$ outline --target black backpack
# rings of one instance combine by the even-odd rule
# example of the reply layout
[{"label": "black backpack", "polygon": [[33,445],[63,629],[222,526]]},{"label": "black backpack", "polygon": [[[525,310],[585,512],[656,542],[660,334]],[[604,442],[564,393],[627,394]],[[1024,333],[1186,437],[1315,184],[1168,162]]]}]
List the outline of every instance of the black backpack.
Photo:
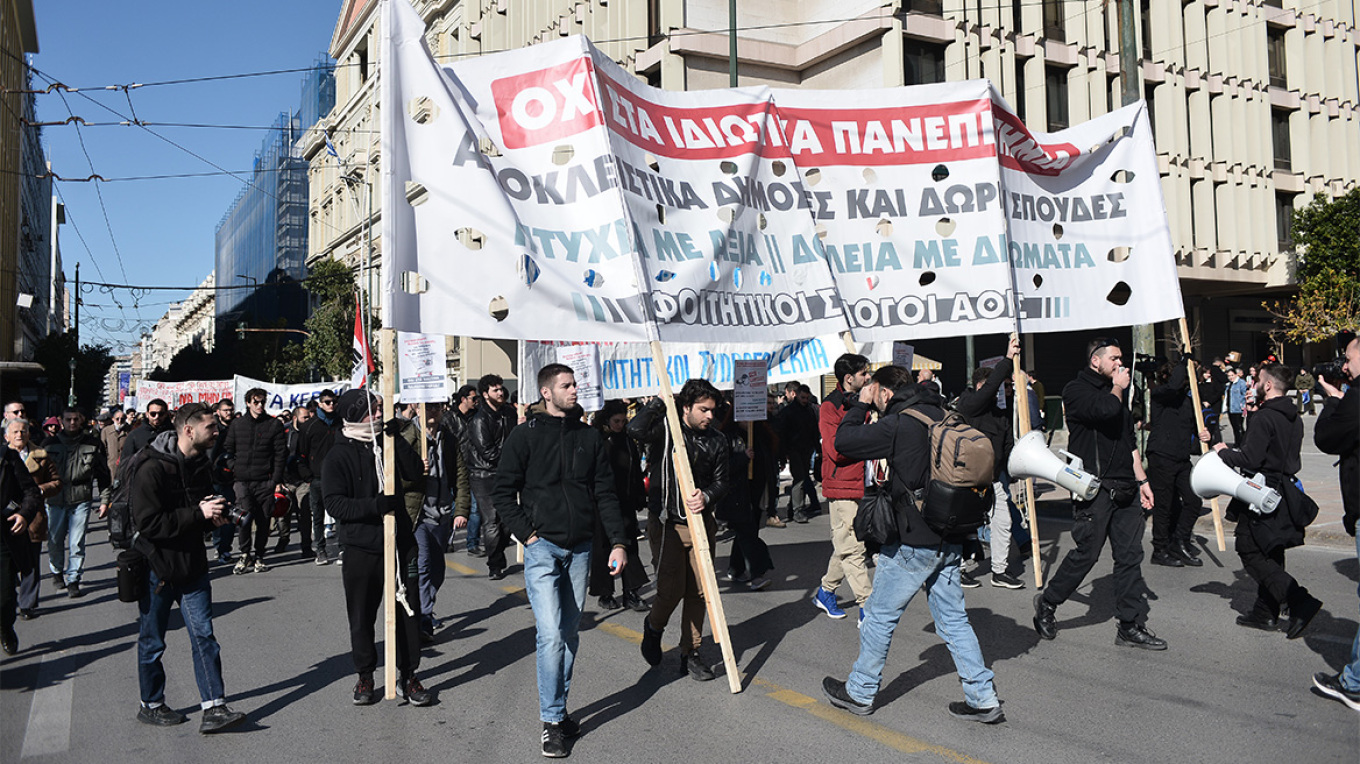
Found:
[{"label": "black backpack", "polygon": [[109,517],[110,540],[113,547],[122,550],[131,548],[135,530],[130,508],[130,496],[132,479],[136,473],[152,454],[150,443],[127,458],[120,461],[111,490]]}]

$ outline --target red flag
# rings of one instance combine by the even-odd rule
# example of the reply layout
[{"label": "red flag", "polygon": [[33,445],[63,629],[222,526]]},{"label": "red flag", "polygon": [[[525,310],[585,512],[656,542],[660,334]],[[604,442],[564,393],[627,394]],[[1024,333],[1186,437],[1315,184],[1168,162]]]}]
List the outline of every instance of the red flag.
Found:
[{"label": "red flag", "polygon": [[361,317],[362,307],[360,301],[356,300],[355,322],[352,354],[353,358],[353,367],[351,377],[351,388],[364,388],[368,380],[368,375],[376,369],[370,352]]}]

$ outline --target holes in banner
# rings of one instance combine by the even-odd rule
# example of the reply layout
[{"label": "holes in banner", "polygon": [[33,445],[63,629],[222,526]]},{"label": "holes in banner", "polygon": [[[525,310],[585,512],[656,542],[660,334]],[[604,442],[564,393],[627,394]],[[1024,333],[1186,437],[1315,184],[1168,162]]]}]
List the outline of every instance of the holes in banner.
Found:
[{"label": "holes in banner", "polygon": [[937,275],[932,271],[925,271],[919,278],[919,285],[925,287],[935,282]]},{"label": "holes in banner", "polygon": [[885,218],[878,221],[875,227],[875,231],[881,236],[886,238],[891,236],[893,232],[893,224],[890,219]]},{"label": "holes in banner", "polygon": [[439,111],[438,106],[426,96],[421,96],[411,100],[408,105],[408,112],[412,119],[418,124],[426,124],[433,121],[438,117]]},{"label": "holes in banner", "polygon": [[1056,240],[1061,240],[1064,234],[1064,230],[1063,226],[1059,223],[1055,223],[1053,226],[1053,235]]},{"label": "holes in banner", "polygon": [[817,168],[811,168],[805,174],[805,179],[809,186],[816,186],[821,180],[821,171]]},{"label": "holes in banner", "polygon": [[825,225],[818,223],[814,228],[817,238],[824,242],[828,235],[828,231]]},{"label": "holes in banner", "polygon": [[574,148],[569,144],[564,144],[554,148],[552,156],[552,162],[557,165],[562,166],[570,162],[574,156]]},{"label": "holes in banner", "polygon": [[936,182],[941,182],[949,177],[949,170],[944,164],[940,164],[931,170],[931,179]]},{"label": "holes in banner", "polygon": [[593,288],[597,288],[603,285],[604,281],[604,276],[599,271],[592,269],[588,269],[584,272],[583,281],[586,286]]},{"label": "holes in banner", "polygon": [[759,230],[764,230],[767,226],[768,222],[766,217],[763,213],[759,213],[757,219],[757,223]]},{"label": "holes in banner", "polygon": [[731,176],[736,174],[738,170],[737,164],[734,162],[729,160],[725,160],[720,163],[720,169],[723,174]]},{"label": "holes in banner", "polygon": [[666,224],[666,210],[664,206],[660,204],[656,205],[658,223],[662,225]]},{"label": "holes in banner", "polygon": [[761,286],[770,286],[773,280],[771,275],[766,270],[761,270],[759,276],[758,281]]},{"label": "holes in banner", "polygon": [[497,157],[502,156],[500,149],[489,136],[480,136],[478,144],[479,151],[484,155],[490,157]]},{"label": "holes in banner", "polygon": [[646,154],[644,157],[644,162],[653,172],[659,172],[659,164],[657,158],[651,154]]},{"label": "holes in banner", "polygon": [[732,278],[733,289],[741,289],[744,279],[740,266],[733,269]]},{"label": "holes in banner", "polygon": [[1111,177],[1111,181],[1116,183],[1125,184],[1132,182],[1135,176],[1133,171],[1120,169],[1114,172]]},{"label": "holes in banner", "polygon": [[735,216],[735,212],[733,208],[729,207],[722,207],[717,210],[717,217],[724,223],[729,225],[732,223]]},{"label": "holes in banner", "polygon": [[404,188],[406,199],[411,206],[418,206],[428,200],[429,195],[427,189],[422,185],[413,181],[407,181]]},{"label": "holes in banner", "polygon": [[1131,289],[1127,283],[1120,280],[1111,290],[1106,298],[1108,302],[1118,306],[1123,306],[1127,304],[1131,296]]},{"label": "holes in banner", "polygon": [[673,279],[676,275],[675,273],[667,270],[662,270],[657,272],[654,278],[657,282],[664,283]]},{"label": "holes in banner", "polygon": [[865,168],[863,171],[863,179],[865,184],[870,185],[875,184],[877,180],[876,172],[871,168]]},{"label": "holes in banner", "polygon": [[880,282],[880,277],[876,276],[869,276],[865,278],[867,287],[871,291],[875,289],[879,286]]},{"label": "holes in banner", "polygon": [[496,296],[489,302],[488,311],[492,318],[499,322],[504,320],[508,317],[509,309],[507,300],[502,296]]},{"label": "holes in banner", "polygon": [[716,282],[720,281],[722,277],[720,266],[716,262],[712,262],[709,266],[708,272],[711,281]]},{"label": "holes in banner", "polygon": [[1033,277],[1032,281],[1036,289],[1041,288],[1043,281],[1042,275],[1036,273]]},{"label": "holes in banner", "polygon": [[459,229],[455,232],[456,240],[468,249],[479,250],[485,245],[485,235],[481,232],[475,229],[465,227]]},{"label": "holes in banner", "polygon": [[935,228],[939,236],[946,238],[952,236],[957,226],[955,222],[950,218],[946,217],[936,221]]},{"label": "holes in banner", "polygon": [[411,271],[404,271],[401,275],[401,286],[402,290],[409,294],[421,294],[427,291],[429,286],[429,282],[417,272]]},{"label": "holes in banner", "polygon": [[781,177],[785,174],[787,167],[783,161],[777,160],[771,163],[771,170],[776,177]]},{"label": "holes in banner", "polygon": [[1112,248],[1109,252],[1107,257],[1110,262],[1119,263],[1125,262],[1131,255],[1132,247],[1120,246]]},{"label": "holes in banner", "polygon": [[517,263],[517,268],[520,278],[526,285],[531,287],[541,275],[541,271],[532,257],[526,254],[521,256]]}]

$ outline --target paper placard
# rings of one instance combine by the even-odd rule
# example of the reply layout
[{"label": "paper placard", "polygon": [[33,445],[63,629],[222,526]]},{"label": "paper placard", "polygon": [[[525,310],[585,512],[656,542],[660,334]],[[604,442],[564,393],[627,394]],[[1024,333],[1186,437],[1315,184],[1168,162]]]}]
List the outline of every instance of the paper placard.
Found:
[{"label": "paper placard", "polygon": [[577,403],[587,412],[600,410],[604,404],[604,397],[601,376],[599,346],[592,344],[561,346],[556,347],[556,355],[559,362],[572,368],[577,386]]},{"label": "paper placard", "polygon": [[893,346],[893,365],[910,370],[913,368],[914,356],[914,345],[899,341],[894,341]]},{"label": "paper placard", "polygon": [[740,359],[734,361],[734,421],[764,421],[767,417],[767,361],[763,359]]}]

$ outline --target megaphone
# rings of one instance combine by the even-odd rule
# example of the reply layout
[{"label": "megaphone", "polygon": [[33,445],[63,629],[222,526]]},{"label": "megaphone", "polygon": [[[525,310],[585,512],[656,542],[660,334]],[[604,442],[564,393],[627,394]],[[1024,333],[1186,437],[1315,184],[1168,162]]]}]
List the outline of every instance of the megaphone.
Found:
[{"label": "megaphone", "polygon": [[1089,501],[1096,496],[1100,488],[1099,478],[1084,470],[1083,461],[1066,451],[1059,452],[1071,461],[1066,462],[1050,451],[1041,432],[1031,431],[1016,442],[1008,461],[1007,468],[1010,475],[1017,478],[1042,478],[1072,492],[1078,500]]},{"label": "megaphone", "polygon": [[1282,499],[1280,493],[1266,486],[1264,477],[1260,472],[1250,479],[1243,476],[1235,469],[1224,463],[1215,451],[1211,451],[1202,456],[1191,472],[1191,489],[1202,498],[1211,498],[1221,495],[1230,496],[1250,505],[1251,510],[1259,514],[1269,514],[1275,511]]}]

